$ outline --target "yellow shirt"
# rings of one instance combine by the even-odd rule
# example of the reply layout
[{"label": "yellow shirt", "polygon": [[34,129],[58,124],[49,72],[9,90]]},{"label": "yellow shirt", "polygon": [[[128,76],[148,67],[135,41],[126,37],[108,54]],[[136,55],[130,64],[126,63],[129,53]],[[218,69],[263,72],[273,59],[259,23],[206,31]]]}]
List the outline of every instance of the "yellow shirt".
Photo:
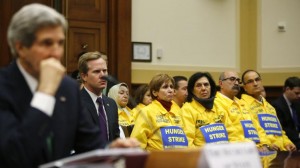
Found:
[{"label": "yellow shirt", "polygon": [[[183,118],[184,126],[185,131],[189,142],[189,147],[201,147],[207,143],[223,143],[232,142],[243,141],[243,137],[238,135],[239,136],[232,136],[236,132],[234,127],[232,127],[232,124],[225,112],[225,110],[220,106],[214,104],[212,110],[206,110],[200,103],[193,99],[191,102],[186,102],[181,109]],[[210,131],[214,129],[218,132]],[[223,136],[226,135],[226,137]]]},{"label": "yellow shirt", "polygon": [[237,134],[242,135],[247,139],[250,140],[254,141],[257,145],[259,147],[265,144],[270,144],[265,132],[261,127],[258,122],[257,120],[253,119],[251,114],[250,114],[248,106],[244,102],[240,101],[237,97],[234,97],[234,100],[231,99],[219,92],[217,92],[216,97],[216,103],[223,107],[226,111],[233,125],[237,130]]},{"label": "yellow shirt", "polygon": [[135,124],[134,123],[134,119],[133,114],[130,108],[126,106],[125,108],[118,108],[119,125],[123,126],[127,126]]},{"label": "yellow shirt", "polygon": [[141,148],[148,150],[146,151],[162,150],[170,148],[186,148],[188,145],[187,139],[182,127],[183,127],[182,119],[178,112],[181,110],[172,104],[171,108],[169,112],[161,105],[161,103],[156,100],[154,101],[142,109],[135,122],[135,125],[131,134],[131,137],[137,138],[137,139],[141,144]]},{"label": "yellow shirt", "polygon": [[286,151],[285,146],[292,143],[286,135],[281,126],[276,114],[276,111],[273,106],[272,106],[267,102],[265,98],[262,97],[262,102],[259,101],[254,98],[253,97],[246,94],[242,94],[242,100],[249,105],[251,116],[252,114],[253,118],[259,122],[261,126],[265,131],[267,135],[267,137],[272,144],[276,144],[282,151]]},{"label": "yellow shirt", "polygon": [[140,112],[143,107],[144,109],[145,105],[143,103],[139,103],[136,107],[132,109],[133,116],[135,120],[136,120],[136,119]]}]

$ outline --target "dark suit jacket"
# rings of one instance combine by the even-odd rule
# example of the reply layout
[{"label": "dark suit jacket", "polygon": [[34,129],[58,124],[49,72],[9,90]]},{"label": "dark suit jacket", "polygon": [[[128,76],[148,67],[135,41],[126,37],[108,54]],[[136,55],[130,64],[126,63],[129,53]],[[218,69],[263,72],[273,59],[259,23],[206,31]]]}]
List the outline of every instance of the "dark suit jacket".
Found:
[{"label": "dark suit jacket", "polygon": [[[104,95],[102,95],[103,104],[105,109],[108,120],[109,134],[109,141],[113,141],[114,139],[119,138],[120,134],[119,126],[118,121],[118,109],[116,104],[114,100]],[[94,123],[94,125],[99,127],[99,120],[96,107],[95,106],[92,99],[86,90],[83,88],[80,92],[81,97],[84,105],[89,113],[88,118],[89,121]]]},{"label": "dark suit jacket", "polygon": [[[273,106],[276,110],[277,115],[280,121],[282,127],[286,134],[292,142],[296,145],[298,150],[300,149],[300,144],[299,133],[296,129],[296,127],[293,120],[287,103],[282,94],[280,97],[273,102],[272,103]],[[296,104],[296,110],[298,114],[298,122],[300,122],[300,108],[299,104]]]},{"label": "dark suit jacket", "polygon": [[[64,77],[55,96],[56,100],[53,115],[50,117],[36,108],[29,106],[33,96],[15,61],[6,68],[0,70],[0,167],[11,167],[15,168],[20,167],[36,167],[41,164],[68,156],[70,156],[70,150],[74,150],[79,153],[106,146],[100,141],[99,134],[99,128],[90,123],[86,119],[87,111],[84,112],[81,102],[78,85],[74,80],[68,77]],[[46,143],[46,139],[51,134],[53,135],[52,142],[52,154],[50,157]]]}]

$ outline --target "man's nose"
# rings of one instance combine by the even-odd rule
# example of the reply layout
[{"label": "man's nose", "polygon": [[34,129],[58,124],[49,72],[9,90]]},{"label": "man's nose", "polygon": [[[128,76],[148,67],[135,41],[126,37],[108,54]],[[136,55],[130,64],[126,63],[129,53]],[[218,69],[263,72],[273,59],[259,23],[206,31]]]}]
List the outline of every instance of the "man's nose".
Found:
[{"label": "man's nose", "polygon": [[56,59],[61,59],[62,55],[63,55],[64,49],[62,46],[58,45],[53,45],[51,49],[51,57],[58,58]]},{"label": "man's nose", "polygon": [[168,87],[168,92],[174,92],[174,88]]}]

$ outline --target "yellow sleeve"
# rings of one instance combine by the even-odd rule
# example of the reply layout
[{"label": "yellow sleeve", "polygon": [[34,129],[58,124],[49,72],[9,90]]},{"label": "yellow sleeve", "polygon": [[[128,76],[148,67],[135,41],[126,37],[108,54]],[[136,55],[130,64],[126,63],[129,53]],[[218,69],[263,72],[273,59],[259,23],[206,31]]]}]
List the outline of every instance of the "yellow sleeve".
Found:
[{"label": "yellow sleeve", "polygon": [[194,122],[191,109],[187,106],[189,105],[187,103],[181,110],[182,113],[181,114],[184,128],[183,128],[188,140],[188,146],[190,147],[194,147],[195,133],[195,122]]},{"label": "yellow sleeve", "polygon": [[226,110],[222,109],[219,105],[218,109],[219,113],[223,115],[222,121],[224,124],[228,133],[229,142],[245,142],[250,141],[252,140],[248,140],[244,138],[243,132],[239,133],[237,130],[236,126],[234,126],[227,113]]},{"label": "yellow sleeve", "polygon": [[136,138],[141,144],[140,147],[144,149],[146,149],[148,142],[148,138],[151,133],[152,133],[151,126],[151,122],[149,120],[148,112],[144,109],[140,111],[140,113],[137,118],[135,122],[135,125],[132,132],[130,137]]}]

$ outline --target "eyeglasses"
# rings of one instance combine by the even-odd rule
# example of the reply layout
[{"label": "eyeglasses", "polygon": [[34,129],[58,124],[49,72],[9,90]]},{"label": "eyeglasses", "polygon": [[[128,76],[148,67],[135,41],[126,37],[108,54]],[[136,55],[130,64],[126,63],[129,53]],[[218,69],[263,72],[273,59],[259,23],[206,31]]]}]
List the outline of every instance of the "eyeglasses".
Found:
[{"label": "eyeglasses", "polygon": [[254,79],[251,79],[247,81],[244,83],[245,85],[249,84],[253,84],[255,82],[260,82],[262,80],[261,77],[258,77]]},{"label": "eyeglasses", "polygon": [[242,83],[240,78],[233,77],[230,77],[222,79],[222,81],[229,80],[232,82],[236,82],[237,81],[240,85]]}]

